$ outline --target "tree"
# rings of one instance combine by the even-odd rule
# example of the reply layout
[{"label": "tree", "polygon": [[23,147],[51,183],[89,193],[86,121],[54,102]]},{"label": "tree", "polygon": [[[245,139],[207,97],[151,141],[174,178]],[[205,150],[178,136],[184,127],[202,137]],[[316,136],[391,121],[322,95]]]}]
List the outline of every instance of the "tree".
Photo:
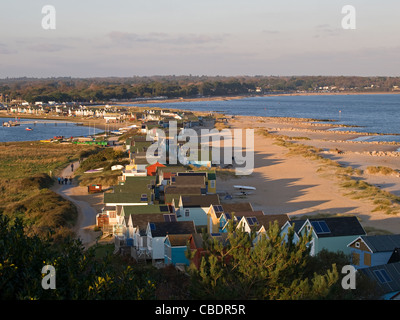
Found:
[{"label": "tree", "polygon": [[294,233],[290,228],[287,242],[285,242],[277,223],[271,224],[269,230],[255,242],[256,235],[247,233],[235,227],[234,223],[230,222],[229,230],[225,240],[205,239],[204,248],[208,253],[202,259],[199,271],[192,266],[189,270],[192,277],[191,292],[194,298],[200,299],[204,298],[211,299],[260,299],[264,300],[293,299],[322,299],[328,296],[332,286],[338,282],[339,276],[335,264],[320,274],[315,273],[310,277],[305,276],[307,264],[310,258],[308,244],[311,239],[309,235],[304,235],[295,245],[292,241]]},{"label": "tree", "polygon": [[[24,226],[21,219],[12,220],[4,215],[0,215],[0,300],[15,299],[75,300],[122,299],[151,299],[155,297],[156,286],[148,272],[129,266],[121,266],[115,267],[111,262],[110,257],[100,260],[96,259],[93,248],[85,251],[80,241],[69,239],[60,244],[56,245],[50,240],[42,239],[37,236],[27,236],[24,231]],[[52,265],[56,271],[56,289],[42,289],[42,268],[47,265]]]}]

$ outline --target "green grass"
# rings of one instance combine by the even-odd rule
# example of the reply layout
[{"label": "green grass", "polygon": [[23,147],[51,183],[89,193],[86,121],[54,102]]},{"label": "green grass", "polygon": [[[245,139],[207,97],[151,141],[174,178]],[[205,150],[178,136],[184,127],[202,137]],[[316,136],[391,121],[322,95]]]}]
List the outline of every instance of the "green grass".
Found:
[{"label": "green grass", "polygon": [[90,147],[81,145],[65,144],[55,144],[36,142],[14,142],[12,143],[0,143],[0,178],[10,179],[31,177],[37,174],[45,173],[50,175],[50,173],[54,174],[65,167],[71,161],[76,160],[80,157],[91,151],[95,147]]},{"label": "green grass", "polygon": [[0,143],[0,196],[2,200],[0,204],[0,211],[12,218],[21,217],[27,225],[30,232],[45,236],[51,230],[53,234],[53,238],[57,239],[73,235],[71,230],[77,219],[77,210],[75,206],[51,190],[54,181],[53,176],[73,161],[94,151],[93,147],[68,144],[58,144],[35,142]]},{"label": "green grass", "polygon": [[[112,171],[111,167],[115,165],[125,165],[130,163],[124,152],[116,150],[112,148],[104,148],[106,149],[97,150],[99,151],[88,156],[85,160],[81,162],[80,167],[76,170],[75,175],[81,186],[86,186],[90,184],[100,184],[105,186],[109,186],[118,184],[118,178],[121,174],[121,170]],[[103,171],[95,173],[84,173],[86,171],[97,168],[104,168]]]},{"label": "green grass", "polygon": [[102,259],[108,256],[108,255],[112,255],[115,247],[113,242],[110,244],[100,244],[98,245],[94,248],[95,252],[95,257],[99,259]]},{"label": "green grass", "polygon": [[76,177],[78,181],[80,186],[87,186],[92,184],[96,184],[104,186],[108,186],[117,185],[118,183],[118,177],[122,175],[120,170],[114,171],[109,170],[102,172],[92,173],[84,174],[86,173],[76,175],[75,178]]}]

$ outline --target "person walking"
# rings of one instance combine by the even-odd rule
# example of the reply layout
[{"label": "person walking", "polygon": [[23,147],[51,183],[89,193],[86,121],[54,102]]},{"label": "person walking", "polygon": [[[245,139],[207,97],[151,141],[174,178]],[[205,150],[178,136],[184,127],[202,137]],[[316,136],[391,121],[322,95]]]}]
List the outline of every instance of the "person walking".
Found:
[{"label": "person walking", "polygon": [[71,170],[73,173],[74,166],[75,165],[71,164]]},{"label": "person walking", "polygon": [[58,184],[61,184],[61,177],[58,177]]}]

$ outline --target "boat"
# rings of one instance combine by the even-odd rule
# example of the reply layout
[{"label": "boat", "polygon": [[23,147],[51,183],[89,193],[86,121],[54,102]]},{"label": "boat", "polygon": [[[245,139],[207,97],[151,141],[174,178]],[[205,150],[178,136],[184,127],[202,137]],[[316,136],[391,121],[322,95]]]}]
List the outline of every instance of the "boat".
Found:
[{"label": "boat", "polygon": [[28,127],[24,130],[28,131],[32,131],[32,128]]},{"label": "boat", "polygon": [[253,194],[252,190],[253,191],[257,190],[256,189],[255,187],[249,186],[235,185],[234,188],[240,190],[240,192],[235,194],[237,196],[245,196]]},{"label": "boat", "polygon": [[93,169],[85,171],[84,173],[93,173],[102,172],[104,168],[96,168],[98,169]]},{"label": "boat", "polygon": [[20,123],[19,122],[10,120],[10,121],[7,122],[3,122],[3,126],[5,127],[9,127],[20,126]]}]

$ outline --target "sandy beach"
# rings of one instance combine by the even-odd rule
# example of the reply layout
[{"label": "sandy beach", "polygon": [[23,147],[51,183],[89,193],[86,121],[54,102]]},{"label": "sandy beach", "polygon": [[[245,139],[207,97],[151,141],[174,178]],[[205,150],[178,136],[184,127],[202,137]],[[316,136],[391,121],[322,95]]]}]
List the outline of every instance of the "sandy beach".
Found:
[{"label": "sandy beach", "polygon": [[[385,233],[400,233],[400,217],[396,215],[389,215],[383,212],[373,211],[376,206],[370,199],[355,199],[345,194],[349,192],[340,186],[340,181],[335,175],[332,169],[318,161],[306,158],[300,155],[288,155],[288,148],[275,144],[275,139],[255,134],[255,170],[251,175],[226,179],[218,178],[217,188],[221,192],[235,193],[233,185],[237,184],[253,186],[257,188],[256,192],[242,199],[232,201],[250,201],[255,209],[263,210],[267,214],[285,213],[292,217],[307,215],[329,214],[356,215],[368,231],[379,231]],[[294,119],[250,117],[236,117],[228,122],[231,128],[242,128],[267,129],[271,136],[278,135],[285,135],[291,137],[305,137],[310,140],[295,140],[294,143],[299,143],[321,148],[321,155],[336,161],[343,165],[363,170],[369,166],[385,166],[394,169],[400,169],[400,157],[394,157],[400,153],[395,152],[400,146],[392,143],[349,142],[362,134],[326,131],[332,124],[314,124],[304,120]],[[358,178],[400,196],[400,178],[399,174],[388,176],[364,173]],[[339,154],[335,149],[341,150]]]},{"label": "sandy beach", "polygon": [[[334,91],[330,92],[304,92],[282,93],[270,93],[250,95],[217,96],[198,97],[192,98],[177,98],[154,100],[155,99],[133,101],[128,104],[134,103],[139,105],[144,104],[153,104],[166,103],[187,102],[210,101],[223,101],[243,99],[251,97],[262,97],[285,96],[301,96],[334,95],[353,95],[376,94],[400,94],[400,91],[376,91],[370,92],[366,91],[362,92],[348,91]],[[117,103],[123,105],[128,103]]]}]

